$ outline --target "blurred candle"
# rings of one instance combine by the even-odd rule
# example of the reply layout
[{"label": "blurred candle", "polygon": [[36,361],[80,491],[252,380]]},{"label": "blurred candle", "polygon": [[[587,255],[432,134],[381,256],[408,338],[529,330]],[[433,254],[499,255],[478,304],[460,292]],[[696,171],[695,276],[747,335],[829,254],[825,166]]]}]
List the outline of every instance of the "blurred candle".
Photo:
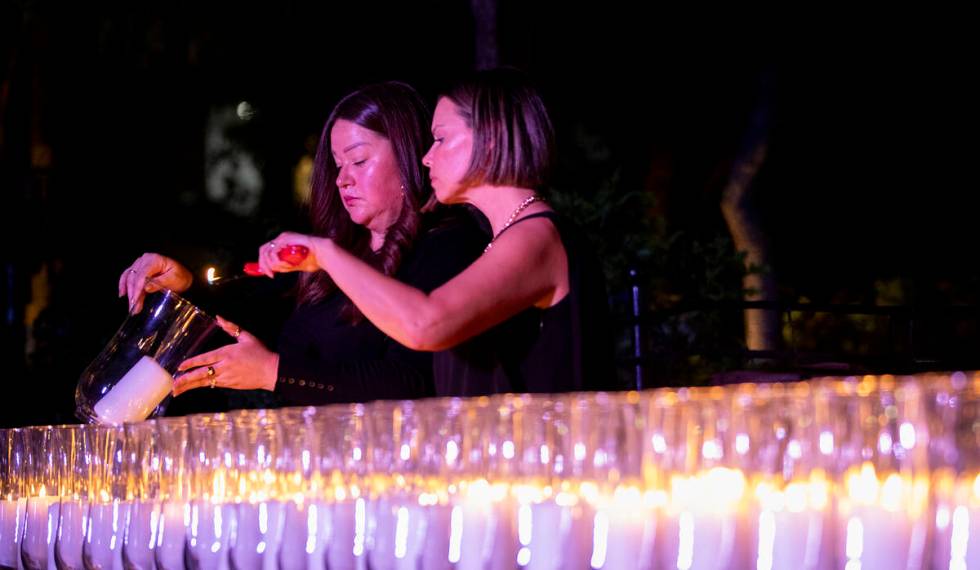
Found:
[{"label": "blurred candle", "polygon": [[20,567],[20,558],[21,538],[23,534],[26,520],[26,499],[16,499],[10,497],[0,500],[0,568],[13,569]]}]

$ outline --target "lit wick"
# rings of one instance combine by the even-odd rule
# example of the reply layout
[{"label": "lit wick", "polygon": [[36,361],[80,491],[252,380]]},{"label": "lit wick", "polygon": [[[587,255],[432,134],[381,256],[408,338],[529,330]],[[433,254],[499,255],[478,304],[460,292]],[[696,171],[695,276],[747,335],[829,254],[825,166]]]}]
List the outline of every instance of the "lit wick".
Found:
[{"label": "lit wick", "polygon": [[222,284],[236,280],[244,276],[240,274],[228,277],[224,277],[216,274],[217,272],[216,267],[207,267],[206,274],[207,285],[212,286]]}]

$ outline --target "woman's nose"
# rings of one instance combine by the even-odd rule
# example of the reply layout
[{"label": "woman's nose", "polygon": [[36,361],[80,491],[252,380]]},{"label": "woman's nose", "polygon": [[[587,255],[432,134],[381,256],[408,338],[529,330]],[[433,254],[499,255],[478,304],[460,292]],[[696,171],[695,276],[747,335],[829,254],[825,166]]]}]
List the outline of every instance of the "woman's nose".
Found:
[{"label": "woman's nose", "polygon": [[351,186],[353,182],[351,176],[347,172],[347,168],[343,168],[338,172],[337,181],[337,186],[340,188]]}]

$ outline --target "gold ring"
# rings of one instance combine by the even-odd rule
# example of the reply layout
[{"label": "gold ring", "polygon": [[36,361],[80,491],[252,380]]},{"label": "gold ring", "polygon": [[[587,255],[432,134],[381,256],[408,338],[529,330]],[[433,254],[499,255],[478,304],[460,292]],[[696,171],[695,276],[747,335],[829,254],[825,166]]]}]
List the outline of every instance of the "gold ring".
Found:
[{"label": "gold ring", "polygon": [[237,339],[240,335],[242,331],[241,327],[240,326],[236,326],[236,329],[234,333],[233,334],[234,338],[236,338]]}]

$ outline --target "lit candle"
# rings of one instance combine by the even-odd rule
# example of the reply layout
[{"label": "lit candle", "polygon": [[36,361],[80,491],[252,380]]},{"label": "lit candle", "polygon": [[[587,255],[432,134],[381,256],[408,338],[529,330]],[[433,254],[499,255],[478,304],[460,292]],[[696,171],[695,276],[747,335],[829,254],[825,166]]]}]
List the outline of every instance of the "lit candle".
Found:
[{"label": "lit candle", "polygon": [[750,559],[758,570],[789,570],[829,568],[833,567],[833,525],[828,507],[830,496],[830,485],[820,473],[816,473],[809,480],[793,482],[781,487],[769,482],[758,482],[755,493],[756,503],[750,514],[750,524],[753,534],[749,543],[755,548]]},{"label": "lit candle", "polygon": [[122,545],[129,508],[129,504],[117,500],[109,501],[107,496],[103,496],[103,500],[92,504],[89,511],[89,519],[83,551],[90,567],[105,570],[123,570],[122,551]]},{"label": "lit candle", "polygon": [[928,501],[929,487],[927,480],[914,481],[896,473],[889,474],[882,484],[872,463],[865,462],[862,466],[853,468],[845,475],[845,493],[839,501],[838,544],[839,567],[844,568],[917,568],[921,566],[926,537],[925,510]]},{"label": "lit candle", "polygon": [[161,518],[158,524],[158,530],[155,559],[159,570],[184,569],[184,554],[186,538],[186,529],[189,524],[189,509],[186,503],[179,501],[169,501],[162,504]]},{"label": "lit candle", "polygon": [[497,569],[512,568],[516,567],[519,550],[517,542],[512,539],[516,533],[517,504],[509,494],[509,487],[503,483],[491,484],[485,480],[481,479],[464,485],[458,501],[451,512],[450,529],[449,562],[454,563],[459,570]]},{"label": "lit candle", "polygon": [[56,570],[56,561],[54,552],[55,536],[57,530],[60,510],[60,501],[58,497],[46,496],[42,487],[40,496],[28,498],[26,505],[26,522],[25,533],[22,539],[22,558],[24,566],[29,570]]},{"label": "lit candle", "polygon": [[424,519],[427,511],[420,507],[417,501],[411,500],[404,496],[386,497],[382,496],[369,502],[369,526],[372,530],[371,545],[368,554],[369,562],[372,569],[385,570],[413,570],[418,567],[418,561],[422,554],[426,524]]},{"label": "lit candle", "polygon": [[419,496],[419,506],[425,511],[426,529],[420,557],[420,568],[436,570],[449,570],[454,567],[449,561],[453,506],[439,501],[435,494],[426,493]]},{"label": "lit candle", "polygon": [[166,396],[171,393],[174,381],[172,376],[151,357],[145,355],[94,405],[94,411],[101,422],[113,424],[141,421],[147,418]]},{"label": "lit candle", "polygon": [[239,504],[235,540],[231,550],[234,567],[268,570],[277,570],[277,555],[282,536],[283,516],[283,505],[280,501],[264,498]]},{"label": "lit candle", "polygon": [[518,493],[520,505],[518,515],[518,539],[520,546],[518,553],[519,561],[530,570],[562,569],[567,570],[583,568],[583,561],[589,561],[592,555],[595,524],[595,510],[577,494],[565,489],[552,496],[546,487],[541,496],[523,497]]},{"label": "lit candle", "polygon": [[609,570],[646,569],[652,567],[656,519],[654,507],[643,495],[638,486],[622,486],[615,489],[611,497],[600,498],[595,512],[592,539],[591,567]]},{"label": "lit candle", "polygon": [[[359,496],[353,497],[341,486],[336,486],[335,491],[335,502],[331,505],[330,518],[329,538],[327,548],[327,567],[331,569],[346,570],[352,570],[363,567],[364,563],[366,524],[366,501]],[[357,489],[351,489],[356,493]]]},{"label": "lit candle", "polygon": [[57,556],[60,561],[61,570],[81,570],[83,566],[83,549],[85,530],[88,514],[88,503],[77,498],[65,497],[60,506],[60,519],[57,532],[56,546]]},{"label": "lit candle", "polygon": [[127,568],[150,569],[154,567],[154,553],[160,516],[160,508],[158,502],[151,500],[134,500],[127,503],[129,513],[124,534],[124,560]]},{"label": "lit candle", "polygon": [[937,476],[935,523],[936,534],[933,561],[934,568],[967,569],[980,567],[980,473],[973,476],[962,476],[956,479],[951,476]]},{"label": "lit candle", "polygon": [[297,500],[287,502],[284,506],[284,528],[280,552],[280,565],[282,569],[325,570],[325,559],[329,528],[329,508],[324,502],[307,501],[297,497]]},{"label": "lit candle", "polygon": [[11,497],[0,500],[0,567],[14,569],[20,566],[20,558],[21,538],[24,530],[27,499],[15,499]]},{"label": "lit candle", "polygon": [[670,496],[662,518],[664,530],[657,533],[658,551],[663,566],[680,570],[694,570],[724,568],[740,568],[745,566],[746,557],[744,540],[739,540],[740,534],[744,534],[744,512],[742,505],[746,485],[744,476],[741,471],[727,468],[713,468],[702,474],[691,476],[676,476],[672,478]]},{"label": "lit candle", "polygon": [[216,570],[229,570],[228,553],[232,524],[234,519],[235,505],[231,504],[216,504],[208,499],[192,501],[190,507],[190,520],[187,529],[187,554],[192,567]]}]

